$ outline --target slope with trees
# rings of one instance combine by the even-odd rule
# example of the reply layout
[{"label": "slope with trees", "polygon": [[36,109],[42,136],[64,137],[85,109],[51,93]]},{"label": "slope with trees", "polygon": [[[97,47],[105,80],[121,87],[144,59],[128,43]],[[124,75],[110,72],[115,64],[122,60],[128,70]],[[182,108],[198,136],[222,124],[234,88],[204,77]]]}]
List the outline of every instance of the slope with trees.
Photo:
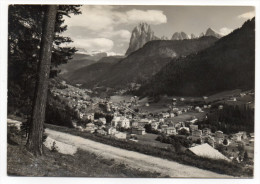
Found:
[{"label": "slope with trees", "polygon": [[242,27],[233,31],[233,32],[217,41],[214,45],[197,53],[194,53],[186,57],[174,59],[160,70],[151,80],[141,87],[137,94],[145,96],[147,95],[151,96],[155,96],[163,94],[176,95],[197,96],[214,94],[221,91],[235,89],[254,89],[255,73],[255,19],[254,19],[246,21]]}]

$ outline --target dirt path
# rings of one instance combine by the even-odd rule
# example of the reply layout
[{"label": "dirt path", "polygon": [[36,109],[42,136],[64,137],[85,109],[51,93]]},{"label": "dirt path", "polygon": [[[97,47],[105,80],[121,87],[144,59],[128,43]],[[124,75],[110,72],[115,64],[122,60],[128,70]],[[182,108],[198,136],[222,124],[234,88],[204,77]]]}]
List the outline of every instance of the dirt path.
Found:
[{"label": "dirt path", "polygon": [[122,149],[118,148],[108,145],[100,143],[77,136],[72,135],[48,129],[45,129],[47,135],[52,139],[72,146],[90,152],[94,153],[106,159],[113,159],[118,162],[124,163],[130,167],[135,168],[146,171],[157,172],[161,173],[163,175],[167,175],[171,177],[183,177],[188,178],[186,177],[207,178],[230,178],[231,176],[224,175],[205,170],[190,166],[185,165],[172,161],[167,160],[152,156],[147,155],[132,151]]}]

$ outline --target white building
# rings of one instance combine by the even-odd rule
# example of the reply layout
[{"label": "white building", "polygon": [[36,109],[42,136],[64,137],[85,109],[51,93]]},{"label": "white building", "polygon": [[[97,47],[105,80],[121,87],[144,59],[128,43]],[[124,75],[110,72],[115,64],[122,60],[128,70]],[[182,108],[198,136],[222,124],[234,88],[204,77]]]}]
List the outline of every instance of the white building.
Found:
[{"label": "white building", "polygon": [[126,139],[127,135],[126,133],[120,132],[116,132],[113,136],[118,139]]},{"label": "white building", "polygon": [[177,133],[176,129],[173,127],[168,127],[163,129],[162,128],[162,132],[166,134],[167,135],[176,135]]},{"label": "white building", "polygon": [[163,118],[169,118],[170,116],[170,114],[168,113],[163,113],[161,114]]},{"label": "white building", "polygon": [[117,127],[117,126],[125,128],[129,128],[130,127],[130,123],[129,119],[123,116],[119,117],[114,117],[112,120],[111,124],[113,127]]},{"label": "white building", "polygon": [[117,132],[115,128],[114,127],[111,127],[107,128],[107,131],[108,135],[113,135]]},{"label": "white building", "polygon": [[99,123],[100,121],[103,125],[106,124],[106,119],[104,118],[99,118]]}]

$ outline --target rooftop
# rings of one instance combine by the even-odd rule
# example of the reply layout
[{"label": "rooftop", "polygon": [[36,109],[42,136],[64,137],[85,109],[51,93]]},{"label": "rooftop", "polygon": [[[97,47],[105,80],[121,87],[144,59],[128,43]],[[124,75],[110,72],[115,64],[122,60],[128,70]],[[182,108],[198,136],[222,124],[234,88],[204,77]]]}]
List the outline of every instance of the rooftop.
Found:
[{"label": "rooftop", "polygon": [[202,144],[188,149],[191,151],[191,152],[198,156],[210,158],[215,159],[222,159],[228,161],[230,160],[217,150],[210,146],[209,144],[205,143],[206,144]]}]

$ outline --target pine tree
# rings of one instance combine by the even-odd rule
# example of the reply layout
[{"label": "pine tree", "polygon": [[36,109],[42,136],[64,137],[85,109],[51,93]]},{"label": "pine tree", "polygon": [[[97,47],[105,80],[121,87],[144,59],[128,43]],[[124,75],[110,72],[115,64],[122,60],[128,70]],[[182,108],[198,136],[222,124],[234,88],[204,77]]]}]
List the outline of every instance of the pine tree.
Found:
[{"label": "pine tree", "polygon": [[44,22],[43,27],[43,31],[41,39],[41,44],[40,57],[37,82],[34,101],[32,117],[31,125],[27,145],[29,149],[35,156],[42,155],[43,133],[43,126],[45,118],[45,113],[47,97],[48,83],[49,76],[50,72],[51,59],[52,53],[52,46],[54,34],[56,15],[58,6],[54,5],[49,5],[46,10]]},{"label": "pine tree", "polygon": [[[36,82],[37,74],[37,68],[40,56],[40,47],[42,31],[43,18],[46,5],[10,5],[8,13],[8,109],[10,113],[18,109],[21,112],[26,115],[30,115],[32,110],[32,104]],[[53,52],[51,64],[51,77],[55,76],[58,73],[57,66],[68,61],[77,50],[73,47],[66,47],[60,45],[63,43],[68,43],[73,41],[69,37],[65,37],[60,34],[65,31],[66,31],[67,27],[64,23],[64,16],[69,17],[71,13],[76,15],[81,13],[78,5],[60,5],[56,18],[55,27],[55,33],[53,45]]]}]

